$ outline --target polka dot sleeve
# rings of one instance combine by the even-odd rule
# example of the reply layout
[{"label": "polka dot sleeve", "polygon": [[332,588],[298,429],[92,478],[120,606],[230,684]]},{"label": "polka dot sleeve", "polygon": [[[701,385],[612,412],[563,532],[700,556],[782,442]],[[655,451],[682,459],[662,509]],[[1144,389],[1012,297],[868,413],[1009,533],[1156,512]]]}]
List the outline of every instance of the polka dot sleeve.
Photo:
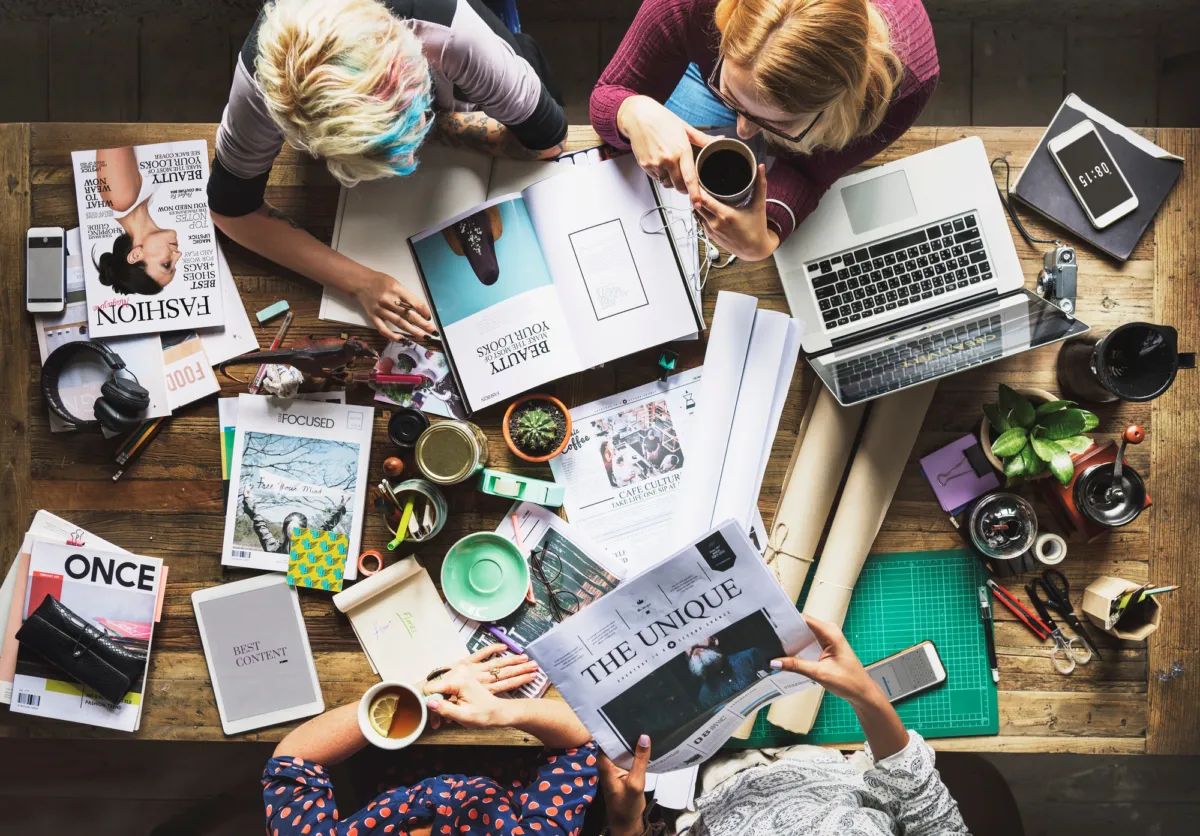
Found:
[{"label": "polka dot sleeve", "polygon": [[337,836],[340,823],[331,781],[323,767],[300,758],[278,757],[270,759],[265,768],[262,781],[268,836]]},{"label": "polka dot sleeve", "polygon": [[519,823],[519,828],[510,831],[519,836],[521,831],[539,836],[575,836],[581,829],[586,811],[597,791],[597,760],[598,748],[593,741],[582,747],[550,752],[528,785],[514,794],[512,801]]}]

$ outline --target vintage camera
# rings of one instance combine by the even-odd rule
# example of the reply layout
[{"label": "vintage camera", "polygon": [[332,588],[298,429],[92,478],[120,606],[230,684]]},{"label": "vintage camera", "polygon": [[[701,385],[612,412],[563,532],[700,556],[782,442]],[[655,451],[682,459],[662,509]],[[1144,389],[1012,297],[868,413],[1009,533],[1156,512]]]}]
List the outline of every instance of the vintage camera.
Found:
[{"label": "vintage camera", "polygon": [[1036,290],[1038,294],[1060,308],[1067,316],[1073,319],[1075,312],[1075,300],[1077,289],[1077,265],[1075,248],[1058,243],[1054,249],[1048,251],[1044,254],[1042,271],[1038,274]]}]

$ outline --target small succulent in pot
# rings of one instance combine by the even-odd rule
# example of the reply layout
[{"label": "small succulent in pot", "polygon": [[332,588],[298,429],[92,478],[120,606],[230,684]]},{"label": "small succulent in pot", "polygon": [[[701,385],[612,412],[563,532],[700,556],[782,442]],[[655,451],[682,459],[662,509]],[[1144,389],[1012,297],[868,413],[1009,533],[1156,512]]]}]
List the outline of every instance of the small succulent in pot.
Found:
[{"label": "small succulent in pot", "polygon": [[996,436],[991,445],[991,452],[1002,461],[1008,485],[1039,476],[1049,470],[1064,486],[1069,484],[1074,474],[1073,454],[1085,452],[1094,442],[1084,434],[1096,427],[1100,421],[1094,413],[1077,407],[1074,401],[1054,400],[1035,406],[1027,399],[1006,385],[1000,383],[998,402],[984,405],[983,410]]},{"label": "small succulent in pot", "polygon": [[569,440],[571,429],[570,414],[560,400],[551,396],[538,394],[519,399],[509,406],[502,426],[506,443],[515,454],[526,461],[543,462],[561,453]]}]

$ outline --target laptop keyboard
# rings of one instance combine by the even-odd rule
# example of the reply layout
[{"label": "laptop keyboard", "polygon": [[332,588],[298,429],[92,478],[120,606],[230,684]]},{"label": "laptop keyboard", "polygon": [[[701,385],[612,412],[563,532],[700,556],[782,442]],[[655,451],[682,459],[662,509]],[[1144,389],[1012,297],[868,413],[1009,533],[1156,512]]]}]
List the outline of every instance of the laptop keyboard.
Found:
[{"label": "laptop keyboard", "polygon": [[852,403],[863,397],[873,397],[911,385],[962,370],[1000,357],[1003,353],[1002,318],[998,313],[974,321],[916,338],[839,362],[835,370],[836,382],[844,403]]},{"label": "laptop keyboard", "polygon": [[980,233],[976,214],[972,212],[921,229],[877,242],[869,246],[837,254],[806,265],[807,274],[814,290],[825,327],[830,330],[898,309],[991,279],[993,274]]}]

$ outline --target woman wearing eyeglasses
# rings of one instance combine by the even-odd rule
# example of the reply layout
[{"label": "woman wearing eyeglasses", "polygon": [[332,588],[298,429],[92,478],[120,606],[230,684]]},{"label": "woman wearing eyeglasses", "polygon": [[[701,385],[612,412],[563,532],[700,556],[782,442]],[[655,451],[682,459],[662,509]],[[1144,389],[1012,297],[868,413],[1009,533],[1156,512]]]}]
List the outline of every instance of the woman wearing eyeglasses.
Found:
[{"label": "woman wearing eyeglasses", "polygon": [[[631,148],[643,170],[664,184],[687,194],[714,243],[738,256],[752,261],[768,257],[814,209],[822,195],[836,179],[890,145],[913,124],[934,90],[939,70],[931,26],[920,0],[646,0],[591,96],[591,121],[603,140],[619,148]],[[712,139],[693,126],[735,125],[742,140],[762,134],[776,158],[769,175],[760,164],[752,200],[743,208],[729,208],[702,191],[696,177],[692,145],[701,146]]]}]

